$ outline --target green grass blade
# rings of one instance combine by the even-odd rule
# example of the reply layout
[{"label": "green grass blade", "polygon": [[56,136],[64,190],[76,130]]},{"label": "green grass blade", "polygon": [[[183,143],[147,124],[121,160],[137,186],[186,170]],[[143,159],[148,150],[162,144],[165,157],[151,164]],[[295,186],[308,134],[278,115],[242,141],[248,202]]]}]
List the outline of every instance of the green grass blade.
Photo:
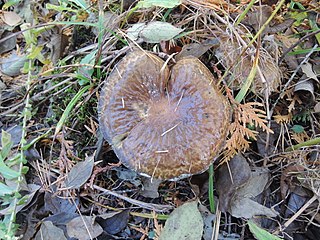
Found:
[{"label": "green grass blade", "polygon": [[60,131],[65,122],[71,111],[75,105],[82,96],[91,86],[92,85],[88,85],[88,86],[83,87],[71,100],[64,111],[58,123],[56,128],[55,133],[54,135],[56,136]]}]

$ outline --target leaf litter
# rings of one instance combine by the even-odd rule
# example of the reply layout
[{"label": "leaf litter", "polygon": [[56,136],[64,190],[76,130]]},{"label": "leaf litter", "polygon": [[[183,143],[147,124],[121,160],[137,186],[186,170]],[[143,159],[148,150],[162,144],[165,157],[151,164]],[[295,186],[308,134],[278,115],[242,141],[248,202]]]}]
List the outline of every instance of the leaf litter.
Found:
[{"label": "leaf litter", "polygon": [[[67,2],[47,1],[47,8],[41,3],[31,4],[28,0],[18,2],[1,3],[0,22],[0,129],[7,130],[11,126],[16,126],[8,143],[1,147],[0,183],[1,225],[7,226],[12,209],[11,202],[18,201],[16,224],[26,224],[15,233],[28,239],[65,239],[72,237],[77,239],[108,238],[137,239],[278,239],[284,237],[318,239],[320,219],[318,211],[319,183],[319,113],[319,25],[317,1],[298,1],[256,4],[210,0],[179,1],[153,0],[137,1],[77,1]],[[215,161],[215,177],[214,188],[208,187],[208,173],[197,176],[196,192],[189,178],[157,183],[156,187],[148,185],[141,176],[123,168],[107,143],[102,143],[101,148],[97,148],[99,134],[96,108],[100,85],[126,53],[133,47],[154,52],[170,66],[181,58],[192,56],[200,59],[218,79],[211,84],[217,84],[232,106],[232,122],[225,148],[219,159]],[[33,143],[34,152],[27,162],[21,156],[31,149],[20,150],[21,132],[27,131],[27,143]],[[25,165],[21,185],[17,184],[19,163]],[[25,90],[25,84],[31,80],[31,90]],[[214,199],[209,199],[208,191],[214,191]],[[30,96],[31,106],[23,104]],[[272,15],[281,4],[281,10]],[[29,117],[23,120],[21,113]],[[0,239],[4,233],[0,227]],[[214,213],[207,209],[217,209]]]}]

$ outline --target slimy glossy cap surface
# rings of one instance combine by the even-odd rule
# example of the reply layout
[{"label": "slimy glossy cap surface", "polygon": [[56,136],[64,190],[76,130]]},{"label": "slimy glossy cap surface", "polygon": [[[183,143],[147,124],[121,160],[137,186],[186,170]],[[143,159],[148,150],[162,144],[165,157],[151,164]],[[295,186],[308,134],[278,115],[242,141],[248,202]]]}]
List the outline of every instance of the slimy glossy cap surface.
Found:
[{"label": "slimy glossy cap surface", "polygon": [[225,98],[219,91],[214,84],[210,84],[214,77],[201,61],[193,57],[182,58],[169,70],[163,60],[152,54],[139,51],[135,51],[128,54],[118,63],[106,80],[100,95],[99,106],[99,120],[100,128],[104,137],[112,146],[115,153],[124,165],[141,173],[159,179],[176,179],[205,171],[215,159],[224,144],[229,124],[229,106]]}]

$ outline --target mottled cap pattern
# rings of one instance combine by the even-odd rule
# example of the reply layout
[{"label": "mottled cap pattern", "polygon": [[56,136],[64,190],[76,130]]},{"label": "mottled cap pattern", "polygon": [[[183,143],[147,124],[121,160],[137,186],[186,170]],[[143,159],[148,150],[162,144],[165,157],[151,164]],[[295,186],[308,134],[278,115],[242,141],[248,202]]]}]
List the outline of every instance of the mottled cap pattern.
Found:
[{"label": "mottled cap pattern", "polygon": [[127,54],[115,67],[110,74],[101,90],[99,102],[99,125],[104,138],[111,144],[114,151],[124,165],[140,173],[159,179],[177,179],[205,171],[216,158],[224,144],[229,124],[230,107],[227,101],[213,83],[214,77],[201,61],[193,57],[187,57],[177,61],[170,70],[163,60],[150,53],[139,51],[134,51]]}]

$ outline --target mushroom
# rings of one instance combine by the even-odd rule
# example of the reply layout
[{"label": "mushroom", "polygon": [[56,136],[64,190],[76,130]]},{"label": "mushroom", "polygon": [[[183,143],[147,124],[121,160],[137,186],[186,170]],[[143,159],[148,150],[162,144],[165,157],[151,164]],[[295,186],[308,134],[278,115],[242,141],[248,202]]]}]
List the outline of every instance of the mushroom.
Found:
[{"label": "mushroom", "polygon": [[139,51],[134,51],[127,54],[114,68],[102,88],[99,101],[99,125],[104,138],[111,144],[114,151],[123,164],[129,168],[133,169],[143,175],[160,180],[175,180],[205,171],[216,158],[225,142],[229,120],[230,107],[226,99],[212,82],[214,77],[201,61],[194,57],[186,57],[176,62],[171,71],[162,59],[150,53]]}]

